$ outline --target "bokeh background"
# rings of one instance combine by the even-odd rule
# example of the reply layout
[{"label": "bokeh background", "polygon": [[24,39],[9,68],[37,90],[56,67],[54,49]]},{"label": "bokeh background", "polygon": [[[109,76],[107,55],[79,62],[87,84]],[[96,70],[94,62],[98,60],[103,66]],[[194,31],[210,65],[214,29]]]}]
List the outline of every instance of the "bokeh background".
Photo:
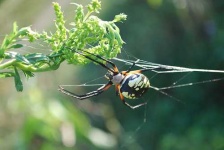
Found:
[{"label": "bokeh background", "polygon": [[[20,93],[15,90],[13,78],[0,79],[0,149],[9,150],[13,149],[20,150],[68,150],[72,149],[83,150],[115,149],[136,150],[224,150],[224,81],[213,82],[164,91],[170,95],[169,97],[151,89],[142,99],[130,103],[135,104],[147,101],[147,105],[137,110],[131,110],[122,104],[112,88],[103,94],[85,101],[78,101],[64,95],[57,91],[57,86],[61,84],[79,84],[88,82],[104,75],[105,71],[102,67],[92,64],[85,66],[74,66],[64,63],[57,71],[38,73],[34,78],[27,80],[23,77],[24,91]],[[117,24],[120,28],[123,39],[126,43],[119,57],[124,59],[136,57],[148,61],[169,65],[182,66],[192,68],[219,69],[224,71],[224,0],[218,0],[112,0],[102,0],[102,9],[100,17],[105,20],[112,20],[115,14],[124,13],[128,15],[127,21]],[[12,32],[12,22],[16,21],[20,27],[32,25],[32,29],[39,31],[54,31],[54,14],[52,6],[52,0],[28,0],[0,0],[0,36],[1,42],[5,34]],[[180,83],[191,83],[224,77],[222,74],[202,73],[191,73],[182,79],[185,74],[173,74],[158,75],[151,79],[151,85],[158,87],[163,87],[171,85],[180,79]],[[69,3],[74,2],[86,5],[89,0],[58,0],[64,12],[66,20],[71,21],[74,14],[75,6]],[[85,87],[75,87],[71,89],[77,93],[84,93],[92,89]],[[35,51],[48,53],[42,48],[38,49],[28,48],[20,53]],[[128,67],[118,62],[118,66],[124,69]],[[99,79],[96,83],[104,83],[105,79]],[[146,73],[149,78],[154,74]],[[180,102],[176,101],[176,97]]]}]

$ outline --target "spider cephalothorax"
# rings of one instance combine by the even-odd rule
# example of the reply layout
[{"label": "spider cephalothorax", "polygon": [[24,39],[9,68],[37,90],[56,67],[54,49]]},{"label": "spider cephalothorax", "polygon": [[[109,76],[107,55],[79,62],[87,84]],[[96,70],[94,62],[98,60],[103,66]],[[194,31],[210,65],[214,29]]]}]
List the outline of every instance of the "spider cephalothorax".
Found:
[{"label": "spider cephalothorax", "polygon": [[122,73],[118,73],[114,74],[113,72],[108,71],[108,73],[104,76],[114,84],[116,85],[121,83],[124,78],[124,75],[120,74]]},{"label": "spider cephalothorax", "polygon": [[[87,51],[74,51],[77,53],[96,63],[100,65],[108,70],[107,74],[105,76],[109,81],[108,83],[99,88],[95,91],[90,92],[83,95],[77,95],[71,92],[66,90],[61,86],[59,86],[59,90],[65,94],[76,98],[81,100],[86,99],[90,97],[96,96],[100,94],[108,89],[113,85],[115,85],[117,95],[119,95],[123,103],[127,106],[133,109],[146,104],[147,103],[144,103],[134,106],[129,105],[124,99],[124,97],[130,99],[135,99],[140,97],[149,89],[150,85],[149,81],[147,77],[140,72],[142,72],[148,69],[137,70],[131,71],[135,64],[134,62],[131,67],[126,71],[119,72],[119,71],[115,64],[109,60],[106,59],[97,55],[91,53]],[[101,62],[104,61],[112,66],[112,68],[111,68]]]}]

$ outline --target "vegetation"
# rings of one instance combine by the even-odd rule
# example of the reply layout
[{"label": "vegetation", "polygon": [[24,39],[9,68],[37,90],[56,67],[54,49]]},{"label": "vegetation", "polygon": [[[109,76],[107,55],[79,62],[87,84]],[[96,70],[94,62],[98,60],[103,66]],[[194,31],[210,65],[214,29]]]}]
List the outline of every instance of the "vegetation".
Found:
[{"label": "vegetation", "polygon": [[[68,63],[75,64],[85,64],[89,61],[73,52],[76,50],[87,50],[93,53],[97,54],[106,58],[112,58],[116,56],[121,50],[123,42],[124,43],[120,36],[119,29],[115,24],[115,23],[126,19],[126,15],[122,14],[115,16],[114,20],[110,21],[104,21],[96,16],[90,14],[94,13],[98,13],[101,8],[101,4],[98,0],[94,0],[87,6],[88,10],[85,16],[84,10],[82,5],[76,4],[77,8],[75,13],[74,22],[69,23],[74,27],[68,30],[65,26],[65,22],[63,14],[60,7],[58,3],[53,3],[56,16],[56,20],[55,23],[56,29],[55,33],[48,34],[47,32],[39,33],[32,31],[30,27],[26,27],[19,29],[16,23],[14,23],[13,32],[5,37],[0,48],[0,62],[1,60],[0,68],[1,70],[5,69],[10,70],[6,72],[0,71],[0,78],[10,77],[14,77],[17,91],[22,91],[23,87],[18,70],[21,70],[27,78],[34,76],[34,72],[41,72],[58,69],[61,63],[66,59]],[[21,54],[11,50],[23,47],[23,44],[19,43],[21,41],[27,38],[29,42],[42,41],[49,45],[52,51],[48,54],[39,53],[35,53]]]},{"label": "vegetation", "polygon": [[[134,111],[124,106],[116,96],[113,88],[100,96],[84,101],[73,100],[57,91],[57,85],[62,84],[82,84],[93,80],[97,83],[104,83],[102,77],[107,71],[96,64],[80,65],[88,63],[82,58],[85,62],[71,61],[75,57],[72,52],[71,59],[65,54],[70,49],[52,48],[53,43],[47,43],[47,47],[53,51],[36,50],[47,57],[54,53],[54,58],[64,58],[63,62],[68,62],[76,65],[69,65],[61,62],[59,69],[49,72],[37,73],[31,70],[36,76],[27,81],[20,77],[24,85],[23,92],[18,92],[14,89],[11,78],[1,78],[0,83],[0,98],[1,102],[0,109],[0,149],[38,149],[42,150],[97,149],[158,150],[211,150],[224,150],[224,120],[223,81],[213,82],[166,90],[165,92],[181,101],[177,102],[172,98],[150,89],[143,99],[128,102],[135,104],[147,101],[147,105]],[[223,70],[224,30],[223,26],[224,6],[223,0],[201,0],[197,1],[183,0],[166,1],[162,0],[146,0],[140,1],[132,0],[126,1],[115,0],[111,1],[102,1],[102,10],[98,16],[104,20],[113,20],[115,14],[122,12],[128,15],[128,19],[123,24],[119,24],[120,32],[125,43],[118,58],[133,59],[133,56],[146,61],[169,65],[181,66],[191,68],[216,69]],[[0,23],[1,29],[7,27],[8,19],[20,14],[24,16],[29,14],[25,20],[17,18],[11,19],[18,22],[18,26],[39,23],[37,15],[42,12],[48,1],[33,1],[29,6],[27,1],[19,1],[14,4],[9,0],[0,2]],[[222,74],[203,73],[177,74],[156,74],[147,72],[151,85],[158,87],[170,86],[176,83],[192,83],[223,77]],[[1,65],[8,61],[17,59],[18,63],[26,66],[27,62],[23,59],[32,54],[32,50],[23,45],[26,51],[21,52],[18,44],[23,44],[23,39],[29,39],[27,35],[20,39],[16,39],[13,49],[7,49],[4,53],[13,58],[2,57]],[[61,44],[69,44],[69,33],[74,33],[71,29],[67,29],[70,14],[74,12],[74,6],[79,9],[80,5],[75,4],[70,7],[63,5],[62,9],[66,27],[66,40],[54,39]],[[82,87],[70,87],[71,91],[78,93],[84,93],[96,88]],[[13,66],[1,70],[0,72],[21,73],[22,69],[16,66],[17,72]],[[47,35],[53,38],[58,29],[54,33],[55,26],[45,28]],[[83,48],[93,48],[99,45],[100,41],[86,44]],[[121,70],[128,69],[127,65],[115,61]],[[28,13],[35,11],[34,6],[39,9],[36,14]],[[41,41],[46,42],[42,39],[34,39],[33,43]],[[62,50],[64,53],[59,56],[55,53]],[[5,7],[7,2],[16,6]],[[44,32],[33,32],[44,36]],[[73,15],[70,22],[75,22]],[[13,50],[16,55],[9,54]],[[83,7],[85,13],[89,10]],[[43,23],[47,23],[48,16]],[[44,63],[45,59],[38,63]],[[1,73],[2,77],[7,73]],[[62,0],[60,4],[66,3]],[[73,48],[77,46],[74,42]]]}]

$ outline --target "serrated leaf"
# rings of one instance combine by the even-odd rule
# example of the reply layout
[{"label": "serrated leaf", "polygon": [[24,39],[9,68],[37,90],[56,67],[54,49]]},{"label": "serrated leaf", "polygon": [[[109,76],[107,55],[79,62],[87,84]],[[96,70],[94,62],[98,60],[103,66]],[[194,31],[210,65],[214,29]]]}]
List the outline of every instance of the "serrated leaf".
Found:
[{"label": "serrated leaf", "polygon": [[0,78],[13,77],[14,75],[14,73],[12,72],[0,72]]},{"label": "serrated leaf", "polygon": [[14,67],[15,75],[14,76],[15,86],[17,91],[19,92],[23,91],[23,86],[22,82],[20,78],[20,76],[16,67]]},{"label": "serrated leaf", "polygon": [[34,74],[30,71],[26,71],[22,70],[24,74],[27,79],[31,77],[34,77]]}]

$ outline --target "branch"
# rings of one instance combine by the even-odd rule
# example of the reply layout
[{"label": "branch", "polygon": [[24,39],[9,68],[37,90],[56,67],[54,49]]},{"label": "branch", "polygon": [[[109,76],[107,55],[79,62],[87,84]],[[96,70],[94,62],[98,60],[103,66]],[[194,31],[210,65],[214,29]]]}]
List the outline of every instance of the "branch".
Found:
[{"label": "branch", "polygon": [[[66,28],[63,13],[58,3],[53,3],[53,5],[56,17],[55,24],[56,29],[55,33],[50,33],[44,32],[40,33],[33,31],[30,27],[26,27],[19,29],[16,23],[14,23],[13,28],[13,32],[5,37],[0,47],[0,78],[14,77],[16,87],[17,91],[23,91],[23,86],[18,72],[22,71],[26,78],[33,77],[35,72],[43,72],[58,69],[63,61],[66,61],[70,64],[86,64],[90,62],[89,60],[85,58],[74,52],[76,50],[82,50],[89,51],[93,53],[104,57],[110,59],[117,56],[118,52],[119,54],[124,43],[120,35],[119,30],[115,23],[120,22],[126,19],[126,15],[122,14],[116,15],[114,20],[110,21],[103,21],[92,13],[98,13],[101,8],[101,3],[97,0],[92,0],[92,2],[87,6],[88,10],[85,16],[84,10],[82,5],[75,4],[77,7],[75,12],[74,21],[69,24],[73,27],[69,29]],[[28,39],[30,43],[33,43],[41,41],[45,43],[49,46],[51,50],[48,54],[38,53],[34,53],[20,54],[17,50],[17,53],[15,50],[25,47],[25,45],[17,41],[23,41],[25,40]]]}]

